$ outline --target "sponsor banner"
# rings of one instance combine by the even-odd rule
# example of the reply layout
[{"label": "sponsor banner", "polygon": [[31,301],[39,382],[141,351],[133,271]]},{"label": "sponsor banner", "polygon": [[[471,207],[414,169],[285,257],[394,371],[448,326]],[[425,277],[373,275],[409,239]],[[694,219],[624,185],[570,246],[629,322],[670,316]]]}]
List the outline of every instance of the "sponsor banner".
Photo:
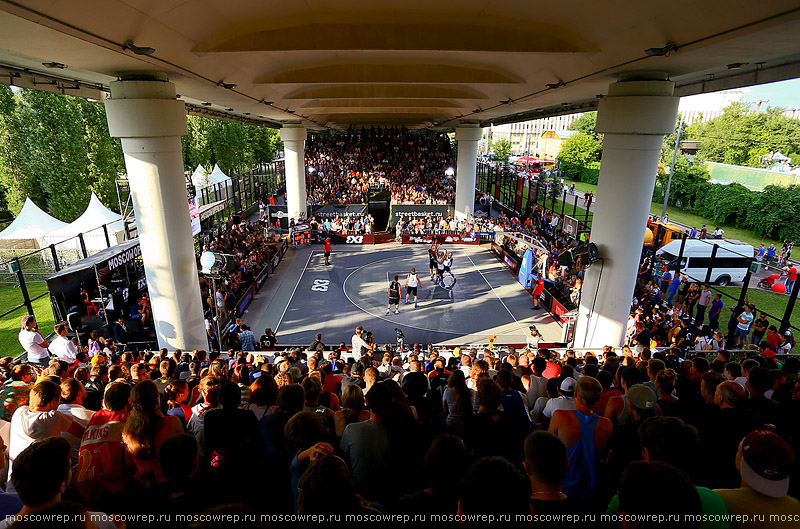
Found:
[{"label": "sponsor banner", "polygon": [[424,235],[402,234],[402,244],[431,244],[435,241],[441,244],[463,244],[476,245],[480,243],[479,239],[473,235]]},{"label": "sponsor banner", "polygon": [[499,245],[496,242],[492,241],[491,246],[491,250],[495,255],[497,257],[502,260],[503,258],[504,253],[504,249]]},{"label": "sponsor banner", "polygon": [[395,204],[391,205],[390,222],[390,226],[394,227],[402,216],[406,218],[431,217],[436,219],[452,217],[454,214],[454,205],[427,205],[423,204],[415,205],[403,205]]},{"label": "sponsor banner", "polygon": [[254,287],[250,285],[245,292],[239,300],[236,306],[239,315],[243,314],[246,309],[253,300],[254,292]]},{"label": "sponsor banner", "polygon": [[[268,277],[269,277],[270,267],[271,269],[269,262],[262,270],[256,278],[254,287],[256,291],[259,291]],[[279,254],[275,254],[279,262]],[[274,258],[273,260],[273,266],[274,264]]]},{"label": "sponsor banner", "polygon": [[[375,244],[375,238],[374,234],[345,234],[331,233],[326,236],[331,238],[331,244],[343,244],[356,245],[367,244],[371,245]],[[312,242],[321,244],[325,242],[326,234],[322,232],[313,233]]]},{"label": "sponsor banner", "polygon": [[533,253],[529,248],[524,254],[519,269],[518,280],[521,285],[526,288],[530,288],[533,278]]},{"label": "sponsor banner", "polygon": [[569,318],[564,316],[568,311],[566,307],[562,304],[554,297],[552,297],[552,303],[551,301],[550,311],[553,316],[557,318],[563,323],[567,323],[569,320]]},{"label": "sponsor banner", "polygon": [[133,260],[141,255],[141,246],[138,244],[111,258],[107,262],[107,267],[109,271],[113,270]]},{"label": "sponsor banner", "polygon": [[351,204],[349,205],[320,205],[312,206],[312,216],[322,219],[331,219],[337,217],[361,217],[366,215],[369,207],[365,204]]},{"label": "sponsor banner", "polygon": [[218,213],[225,210],[227,206],[227,201],[223,200],[210,204],[204,204],[199,210],[199,216],[201,221],[205,220],[212,217]]},{"label": "sponsor banner", "polygon": [[515,202],[514,209],[517,211],[521,211],[522,204],[523,192],[524,181],[522,177],[518,177],[517,182],[515,198]]},{"label": "sponsor banner", "polygon": [[191,224],[192,236],[199,234],[201,231],[201,226],[200,215],[198,207],[196,198],[192,198],[188,200],[189,204],[189,211]]},{"label": "sponsor banner", "polygon": [[275,225],[275,222],[280,221],[280,225],[282,229],[287,229],[289,220],[288,213],[288,207],[285,205],[269,205],[268,210],[269,220],[271,224]]},{"label": "sponsor banner", "polygon": [[503,257],[503,262],[514,276],[517,276],[520,267],[521,261],[515,254],[505,251]]},{"label": "sponsor banner", "polygon": [[288,209],[286,205],[268,205],[268,211],[270,223],[274,225],[276,221],[280,221],[280,225],[282,229],[287,229],[289,226],[289,222]]}]

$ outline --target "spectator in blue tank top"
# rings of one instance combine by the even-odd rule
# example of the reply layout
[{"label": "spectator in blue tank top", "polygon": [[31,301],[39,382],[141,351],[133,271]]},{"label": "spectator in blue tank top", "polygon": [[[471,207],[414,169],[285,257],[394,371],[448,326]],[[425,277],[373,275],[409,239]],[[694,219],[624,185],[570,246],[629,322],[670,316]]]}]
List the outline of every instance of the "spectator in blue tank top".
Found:
[{"label": "spectator in blue tank top", "polygon": [[576,410],[558,410],[554,412],[548,431],[558,436],[567,446],[570,465],[564,478],[562,490],[568,497],[589,498],[598,483],[598,468],[601,456],[613,431],[613,423],[608,419],[594,414],[592,408],[602,394],[602,385],[594,377],[584,376],[577,382],[575,396]]}]

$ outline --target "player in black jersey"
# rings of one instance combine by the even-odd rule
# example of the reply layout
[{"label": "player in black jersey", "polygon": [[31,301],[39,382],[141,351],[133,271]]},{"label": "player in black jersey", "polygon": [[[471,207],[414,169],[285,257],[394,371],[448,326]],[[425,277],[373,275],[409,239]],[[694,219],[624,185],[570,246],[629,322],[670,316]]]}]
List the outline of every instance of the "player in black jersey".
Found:
[{"label": "player in black jersey", "polygon": [[387,308],[387,314],[391,313],[391,305],[395,304],[395,314],[399,314],[400,290],[399,276],[395,275],[393,281],[389,283],[388,290],[389,302]]},{"label": "player in black jersey", "polygon": [[438,256],[437,248],[437,244],[435,240],[428,249],[429,260],[430,274],[431,279],[433,282],[437,274]]}]

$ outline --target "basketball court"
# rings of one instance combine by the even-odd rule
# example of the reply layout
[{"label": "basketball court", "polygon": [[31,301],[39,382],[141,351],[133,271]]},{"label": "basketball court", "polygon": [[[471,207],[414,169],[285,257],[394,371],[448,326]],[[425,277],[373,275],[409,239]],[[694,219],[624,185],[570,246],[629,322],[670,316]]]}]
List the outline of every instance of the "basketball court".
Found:
[{"label": "basketball court", "polygon": [[[307,345],[314,341],[314,333],[321,332],[325,343],[329,345],[343,341],[349,344],[355,328],[360,325],[372,332],[377,343],[396,343],[396,329],[402,330],[406,344],[487,343],[489,335],[497,335],[497,343],[525,343],[531,325],[536,325],[546,341],[561,341],[561,327],[544,311],[531,311],[532,298],[486,248],[453,245],[446,248],[454,253],[453,271],[455,279],[445,272],[444,287],[434,285],[429,276],[427,246],[417,246],[392,244],[376,246],[334,246],[330,266],[326,266],[321,246],[289,250],[293,255],[282,275],[273,277],[271,300],[256,299],[244,319],[260,331],[269,326],[276,331],[281,344]],[[422,284],[418,289],[419,307],[405,303],[405,280],[412,267],[416,268]],[[386,314],[388,299],[388,283],[398,274],[402,294],[399,314]],[[258,296],[270,297],[270,291]]]}]

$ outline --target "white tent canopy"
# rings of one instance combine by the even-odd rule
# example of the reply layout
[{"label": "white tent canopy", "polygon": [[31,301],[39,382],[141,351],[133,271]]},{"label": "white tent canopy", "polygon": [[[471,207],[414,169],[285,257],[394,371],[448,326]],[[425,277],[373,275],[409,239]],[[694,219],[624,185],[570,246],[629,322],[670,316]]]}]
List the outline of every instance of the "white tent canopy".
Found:
[{"label": "white tent canopy", "polygon": [[[104,224],[108,224],[109,239],[112,246],[117,244],[122,239],[121,235],[124,231],[124,223],[121,215],[115,213],[101,203],[98,197],[92,192],[89,204],[83,214],[71,223],[46,234],[43,238],[46,245],[59,243],[77,236],[80,232],[84,234],[84,240],[87,250],[99,250],[108,247],[102,227]],[[74,243],[68,246],[79,246],[77,239],[73,239]]]},{"label": "white tent canopy", "polygon": [[198,165],[191,177],[192,184],[198,189],[200,189],[211,185],[209,174],[202,165]]},{"label": "white tent canopy", "polygon": [[202,165],[198,165],[191,177],[191,181],[196,188],[200,189],[217,184],[229,184],[231,178],[227,175],[215,163],[215,165],[211,173],[207,172]]},{"label": "white tent canopy", "polygon": [[[0,233],[0,247],[29,248],[36,248],[40,246],[42,238],[48,233],[67,226],[67,224],[51,216],[38,207],[30,198],[26,198],[23,208],[11,224]],[[20,244],[24,239],[28,244]]]},{"label": "white tent canopy", "polygon": [[209,178],[212,184],[221,183],[227,183],[231,181],[231,178],[222,171],[216,163],[210,175],[209,174]]}]

